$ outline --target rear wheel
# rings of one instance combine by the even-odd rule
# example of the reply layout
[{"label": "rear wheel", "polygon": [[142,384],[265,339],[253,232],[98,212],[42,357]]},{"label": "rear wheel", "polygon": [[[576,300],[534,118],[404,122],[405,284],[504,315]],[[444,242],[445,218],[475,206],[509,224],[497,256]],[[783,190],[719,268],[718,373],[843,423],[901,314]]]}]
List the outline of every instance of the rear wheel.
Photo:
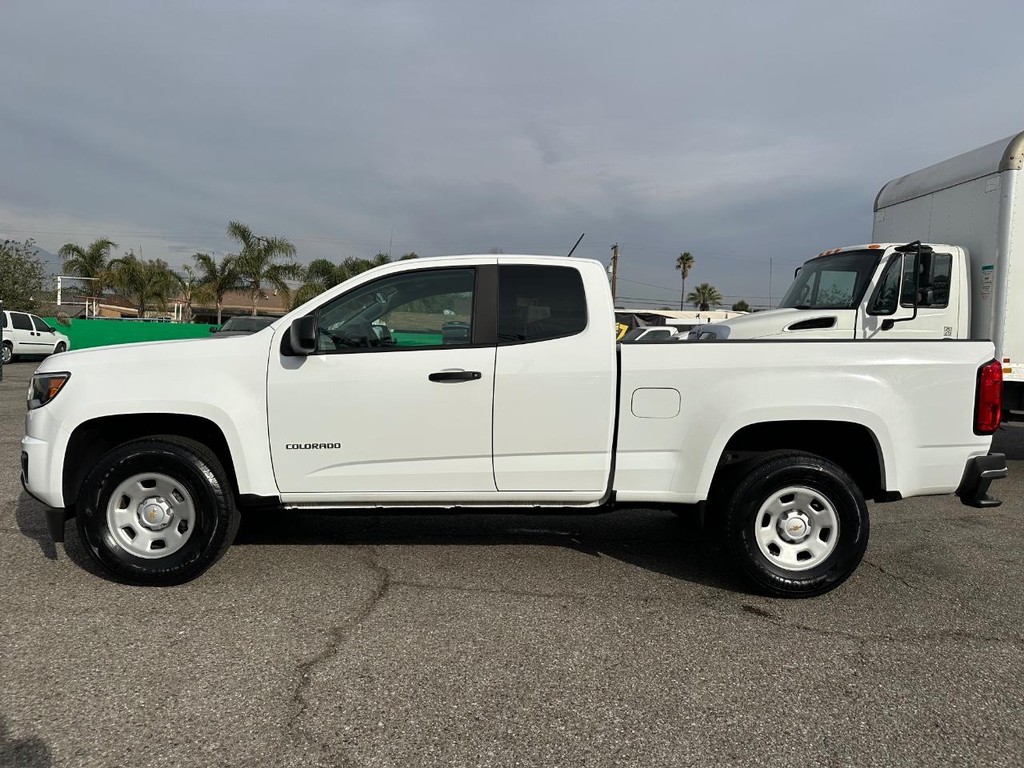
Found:
[{"label": "rear wheel", "polygon": [[93,559],[113,574],[138,584],[167,585],[188,581],[205,571],[224,553],[236,534],[240,519],[227,476],[217,457],[202,444],[184,438],[162,436],[131,441],[108,452],[87,477],[78,500],[77,522],[80,535]]},{"label": "rear wheel", "polygon": [[851,575],[862,559],[868,542],[869,518],[866,503],[858,487],[846,472],[828,460],[808,453],[771,453],[752,461],[727,502],[724,511],[726,545],[741,571],[764,593],[782,597],[809,597],[834,589]]},{"label": "rear wheel", "polygon": [[13,361],[13,345],[9,342],[4,341],[0,350],[0,356],[2,359],[3,364],[7,364]]}]

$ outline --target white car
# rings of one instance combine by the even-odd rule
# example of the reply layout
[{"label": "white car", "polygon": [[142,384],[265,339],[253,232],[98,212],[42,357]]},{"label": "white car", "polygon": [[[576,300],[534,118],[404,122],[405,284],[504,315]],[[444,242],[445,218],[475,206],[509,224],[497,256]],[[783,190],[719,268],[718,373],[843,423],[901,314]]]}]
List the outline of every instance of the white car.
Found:
[{"label": "white car", "polygon": [[63,352],[71,347],[68,337],[57,331],[38,316],[27,312],[4,310],[2,314],[2,347],[0,351],[4,364],[10,363],[16,355],[47,355]]}]

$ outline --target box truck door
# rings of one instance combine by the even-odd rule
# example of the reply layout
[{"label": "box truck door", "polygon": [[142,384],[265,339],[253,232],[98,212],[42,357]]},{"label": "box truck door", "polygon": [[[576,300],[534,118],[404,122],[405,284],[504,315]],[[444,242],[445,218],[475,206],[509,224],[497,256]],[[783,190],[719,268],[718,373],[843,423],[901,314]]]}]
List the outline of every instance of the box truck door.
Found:
[{"label": "box truck door", "polygon": [[924,252],[916,260],[914,254],[892,254],[874,291],[869,297],[866,311],[861,318],[861,333],[864,338],[893,339],[928,339],[959,338],[959,296],[953,285],[953,254],[938,252]]}]

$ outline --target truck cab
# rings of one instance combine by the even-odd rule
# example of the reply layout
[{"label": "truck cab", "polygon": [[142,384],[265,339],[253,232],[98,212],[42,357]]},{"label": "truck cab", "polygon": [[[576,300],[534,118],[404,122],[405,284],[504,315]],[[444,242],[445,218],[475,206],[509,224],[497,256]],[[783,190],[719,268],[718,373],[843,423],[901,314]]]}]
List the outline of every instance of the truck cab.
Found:
[{"label": "truck cab", "polygon": [[872,243],[829,250],[807,261],[798,271],[778,308],[695,328],[687,337],[692,340],[739,339],[957,339],[970,337],[970,312],[969,255],[963,247],[941,244]]}]

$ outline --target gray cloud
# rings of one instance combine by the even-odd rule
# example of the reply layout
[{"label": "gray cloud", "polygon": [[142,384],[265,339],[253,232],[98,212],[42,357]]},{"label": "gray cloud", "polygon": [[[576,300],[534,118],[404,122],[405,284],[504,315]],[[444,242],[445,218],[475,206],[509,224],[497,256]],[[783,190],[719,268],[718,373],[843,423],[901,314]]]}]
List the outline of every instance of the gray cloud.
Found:
[{"label": "gray cloud", "polygon": [[295,240],[303,260],[414,250],[422,254],[484,250],[563,253],[586,230],[579,254],[607,261],[611,243],[622,244],[622,274],[631,296],[670,303],[678,282],[673,259],[683,249],[697,255],[693,280],[714,282],[728,297],[768,296],[768,261],[776,295],[797,262],[825,248],[868,239],[873,195],[887,179],[1024,128],[1014,98],[1018,57],[1013,36],[1024,14],[1016,3],[866,2],[844,6],[805,2],[725,2],[706,7],[677,3],[270,2],[144,4],[95,0],[87,4],[16,0],[4,4],[4,45],[0,47],[0,143],[6,150],[0,181],[0,231],[33,236],[47,249],[102,233],[122,242],[146,239],[147,254],[178,263],[194,250],[224,251],[229,218]]}]

